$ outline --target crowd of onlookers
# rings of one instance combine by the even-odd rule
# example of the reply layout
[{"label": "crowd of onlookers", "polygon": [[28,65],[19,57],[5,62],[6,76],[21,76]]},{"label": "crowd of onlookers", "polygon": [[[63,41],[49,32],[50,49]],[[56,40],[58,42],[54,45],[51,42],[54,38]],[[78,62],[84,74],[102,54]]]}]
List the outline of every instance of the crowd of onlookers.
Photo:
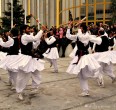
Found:
[{"label": "crowd of onlookers", "polygon": [[[62,51],[60,57],[65,57],[65,52],[68,45],[69,44],[73,45],[72,46],[73,49],[75,46],[75,42],[73,41],[71,41],[68,39],[66,37],[67,26],[62,26],[64,25],[60,26],[58,29],[56,26],[52,26],[50,29],[46,29],[48,30],[48,37],[49,35],[49,30],[52,29],[54,30],[54,35],[57,39],[57,45],[58,51],[59,53],[61,48]],[[98,24],[100,25],[94,25],[92,22],[91,24],[87,26],[88,32],[89,33],[97,36],[98,34],[98,30],[101,28],[103,28],[105,31],[108,37],[111,37],[109,38],[116,36],[116,24],[111,25],[100,23]],[[44,42],[44,37],[42,37],[41,40],[40,44],[37,49],[38,51],[41,55],[40,57],[43,58],[42,54],[47,50],[47,45],[45,41]],[[7,41],[8,40],[9,30],[3,30],[1,27],[0,30],[0,37],[2,37],[4,41]],[[71,34],[76,34],[78,32],[78,28],[77,24],[73,24],[75,25],[72,25],[71,32]],[[34,35],[36,34],[38,30],[37,29],[37,28],[33,26],[29,27],[31,28],[30,32],[35,34]],[[8,50],[5,48],[0,47],[2,48],[0,48],[2,52],[3,51],[5,52]],[[19,41],[20,39],[20,34],[19,36]]]},{"label": "crowd of onlookers", "polygon": [[[55,31],[55,35],[58,39],[58,49],[59,51],[61,47],[62,49],[62,56],[60,57],[65,57],[65,52],[68,45],[69,44],[73,45],[72,46],[73,49],[75,46],[75,42],[73,41],[68,40],[66,37],[67,26],[61,26],[58,28],[57,29],[55,25],[54,27],[52,27]],[[98,24],[100,25],[94,25],[92,22],[91,24],[87,26],[88,32],[89,33],[93,35],[99,36],[98,35],[98,31],[101,27],[102,28],[105,30],[107,36],[111,38],[112,37],[116,37],[116,24],[111,25],[100,23]],[[76,34],[78,31],[78,26],[79,25],[75,24],[73,25],[72,26],[70,34],[71,33],[72,34]]]}]

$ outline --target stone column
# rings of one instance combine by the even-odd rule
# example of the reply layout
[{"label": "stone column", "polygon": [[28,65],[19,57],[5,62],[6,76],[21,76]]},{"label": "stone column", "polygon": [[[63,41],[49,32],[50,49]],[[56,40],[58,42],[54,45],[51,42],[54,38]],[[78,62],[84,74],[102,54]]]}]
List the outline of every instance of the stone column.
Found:
[{"label": "stone column", "polygon": [[47,24],[46,19],[46,0],[43,0],[43,24],[47,25],[45,24]]},{"label": "stone column", "polygon": [[[69,10],[66,10],[66,18],[65,22],[68,22],[69,20]],[[69,0],[66,0],[66,9],[69,8]]]},{"label": "stone column", "polygon": [[43,6],[44,8],[43,4],[43,0],[40,0],[39,6],[40,8],[39,7],[40,11],[40,21],[43,25]]},{"label": "stone column", "polygon": [[49,28],[49,23],[50,25],[49,20],[49,0],[46,0],[46,16],[45,14],[46,18],[46,24]]},{"label": "stone column", "polygon": [[[66,18],[65,13],[67,11],[62,11],[62,23],[64,24],[66,22]],[[64,10],[66,6],[65,5],[65,0],[62,0],[62,10]]]},{"label": "stone column", "polygon": [[[8,10],[8,4],[7,6],[8,0],[3,0],[5,1],[5,5],[3,6],[5,6],[5,10]],[[10,2],[11,2],[11,1],[10,0]]]},{"label": "stone column", "polygon": [[[31,7],[30,5],[31,11],[31,13],[35,18],[34,7],[35,9],[34,4],[33,0],[31,0]],[[35,19],[33,17],[31,20],[31,25],[34,25],[35,23]]]},{"label": "stone column", "polygon": [[[37,0],[37,18],[40,19],[40,8],[39,5],[40,7],[40,2],[41,1]],[[38,29],[40,29],[40,26],[38,24]]]},{"label": "stone column", "polygon": [[2,9],[1,11],[2,7],[1,9],[2,6],[1,5],[1,0],[0,1],[0,18],[2,14]]},{"label": "stone column", "polygon": [[56,17],[55,19],[54,15],[56,12],[54,4],[55,4],[55,0],[50,0],[50,14],[49,12],[50,18],[50,27],[55,25],[55,21]]}]

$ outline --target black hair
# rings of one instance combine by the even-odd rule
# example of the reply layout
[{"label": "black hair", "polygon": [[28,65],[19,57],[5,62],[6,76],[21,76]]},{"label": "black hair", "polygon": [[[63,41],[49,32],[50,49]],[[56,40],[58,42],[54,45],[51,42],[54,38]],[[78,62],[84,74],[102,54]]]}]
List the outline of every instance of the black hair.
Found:
[{"label": "black hair", "polygon": [[86,24],[83,23],[79,26],[83,28],[84,33],[88,32],[87,31],[87,27]]},{"label": "black hair", "polygon": [[37,34],[38,30],[37,27],[33,26],[32,28],[33,28],[35,33]]},{"label": "black hair", "polygon": [[16,28],[12,28],[11,31],[10,31],[13,36],[18,36],[19,32],[20,31]]},{"label": "black hair", "polygon": [[27,25],[24,25],[20,26],[20,34],[23,35],[24,31],[25,29],[26,31],[26,28],[30,26]]},{"label": "black hair", "polygon": [[9,29],[4,29],[3,31],[4,33],[9,32]]},{"label": "black hair", "polygon": [[48,32],[47,35],[48,39],[50,36],[50,32]]},{"label": "black hair", "polygon": [[105,31],[104,33],[104,30],[99,30],[99,34],[102,35],[104,35]]},{"label": "black hair", "polygon": [[3,29],[0,29],[0,35],[3,35],[4,31]]},{"label": "black hair", "polygon": [[51,28],[50,31],[53,31],[53,34],[56,35],[56,30]]},{"label": "black hair", "polygon": [[8,30],[10,29],[5,29],[3,30],[4,34],[3,36],[5,41],[8,41],[8,36],[5,34],[10,31]]}]

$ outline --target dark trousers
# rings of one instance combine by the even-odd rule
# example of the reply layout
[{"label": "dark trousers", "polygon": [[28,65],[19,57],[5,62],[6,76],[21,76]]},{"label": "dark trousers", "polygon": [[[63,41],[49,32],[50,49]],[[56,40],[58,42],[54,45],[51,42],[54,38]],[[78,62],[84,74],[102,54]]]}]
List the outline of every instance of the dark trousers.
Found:
[{"label": "dark trousers", "polygon": [[66,37],[59,39],[58,44],[58,51],[59,53],[61,47],[62,49],[62,53],[61,57],[65,57],[65,52],[67,47],[70,42],[69,41]]}]

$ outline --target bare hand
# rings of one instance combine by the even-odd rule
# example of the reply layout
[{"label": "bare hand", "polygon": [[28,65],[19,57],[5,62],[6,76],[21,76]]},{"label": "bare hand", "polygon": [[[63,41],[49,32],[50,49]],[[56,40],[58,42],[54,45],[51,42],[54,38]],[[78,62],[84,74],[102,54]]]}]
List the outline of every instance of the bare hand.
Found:
[{"label": "bare hand", "polygon": [[46,26],[42,25],[41,29],[44,31],[47,29]]},{"label": "bare hand", "polygon": [[82,22],[82,20],[80,20],[79,23],[80,25]]},{"label": "bare hand", "polygon": [[69,21],[68,24],[68,28],[71,28],[72,22],[73,21]]}]

